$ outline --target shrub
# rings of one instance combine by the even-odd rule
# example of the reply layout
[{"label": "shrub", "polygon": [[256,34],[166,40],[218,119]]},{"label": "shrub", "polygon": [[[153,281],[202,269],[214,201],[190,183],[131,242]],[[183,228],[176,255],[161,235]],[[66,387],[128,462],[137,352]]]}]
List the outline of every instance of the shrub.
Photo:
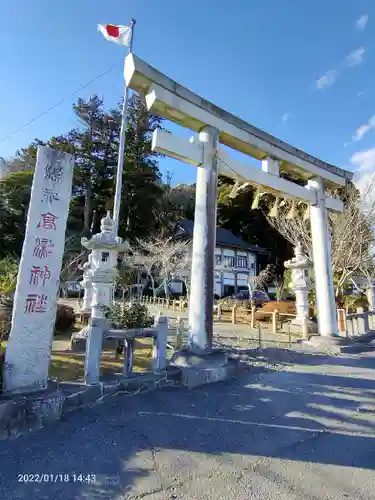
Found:
[{"label": "shrub", "polygon": [[347,295],[343,297],[343,299],[339,305],[343,307],[349,311],[350,312],[355,313],[357,308],[358,307],[362,307],[366,310],[368,310],[369,305],[367,296],[363,293],[355,295]]},{"label": "shrub", "polygon": [[124,329],[145,328],[150,327],[154,325],[154,318],[148,314],[147,306],[137,303],[124,303],[120,304],[116,303],[109,309],[106,316],[109,321],[114,328]]},{"label": "shrub", "polygon": [[12,310],[13,308],[13,296],[16,288],[18,268],[18,261],[8,258],[0,261],[0,340],[6,339],[10,330]]},{"label": "shrub", "polygon": [[272,312],[276,310],[277,310],[281,313],[295,314],[296,312],[296,306],[294,302],[288,301],[279,301],[281,302],[273,301],[269,301],[262,306],[259,312]]},{"label": "shrub", "polygon": [[[0,340],[6,340],[10,332],[13,306],[14,301],[13,296],[0,295]],[[74,309],[70,306],[58,303],[57,306],[55,326],[55,331],[62,332],[69,330],[74,326]]]},{"label": "shrub", "polygon": [[8,336],[10,331],[12,314],[13,306],[13,296],[8,296],[4,294],[0,294],[0,340],[6,340]]},{"label": "shrub", "polygon": [[55,326],[55,331],[60,332],[64,332],[70,330],[74,325],[74,311],[73,307],[62,304],[57,304],[57,308]]},{"label": "shrub", "polygon": [[3,383],[3,373],[5,358],[5,351],[1,345],[0,346],[0,392],[2,391]]},{"label": "shrub", "polygon": [[5,359],[5,351],[3,351],[0,347],[0,392],[2,392],[3,388],[3,374]]},{"label": "shrub", "polygon": [[[257,311],[255,316],[257,320],[262,321],[271,321],[272,316],[268,313],[274,312],[277,309],[280,313],[289,314],[296,314],[296,306],[294,302],[287,301],[279,302],[275,301],[271,301],[266,303]],[[267,314],[261,314],[266,312]]]},{"label": "shrub", "polygon": [[6,258],[8,259],[0,260],[0,296],[12,296],[15,291],[16,287],[18,270],[19,265],[18,261],[10,258]]}]

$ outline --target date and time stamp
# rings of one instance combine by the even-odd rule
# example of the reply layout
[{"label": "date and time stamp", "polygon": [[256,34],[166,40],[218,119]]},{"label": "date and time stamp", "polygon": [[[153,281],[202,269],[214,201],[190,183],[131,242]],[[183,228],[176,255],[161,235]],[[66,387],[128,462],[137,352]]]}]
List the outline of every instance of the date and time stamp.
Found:
[{"label": "date and time stamp", "polygon": [[78,473],[29,473],[27,474],[23,473],[17,474],[17,482],[26,484],[29,483],[35,483],[39,484],[46,483],[66,483],[89,484],[96,484],[98,479],[96,474],[91,474],[76,472]]}]

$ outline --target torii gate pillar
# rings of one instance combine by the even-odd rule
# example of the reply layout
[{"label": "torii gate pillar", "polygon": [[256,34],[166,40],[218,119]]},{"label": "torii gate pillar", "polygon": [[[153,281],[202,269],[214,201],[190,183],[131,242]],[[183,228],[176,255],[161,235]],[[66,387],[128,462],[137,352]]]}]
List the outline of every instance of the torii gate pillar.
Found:
[{"label": "torii gate pillar", "polygon": [[212,347],[213,326],[214,284],[216,232],[217,165],[218,130],[208,125],[199,133],[199,140],[202,146],[203,156],[202,166],[197,169],[196,197],[191,272],[191,282],[189,306],[189,348],[194,352],[210,352]]},{"label": "torii gate pillar", "polygon": [[310,206],[310,220],[311,226],[313,257],[315,278],[316,300],[318,315],[318,329],[321,336],[327,338],[338,336],[338,330],[336,314],[336,308],[333,284],[333,276],[331,256],[331,244],[328,229],[328,217],[327,213],[323,182],[322,178],[319,177],[309,181],[307,187],[317,193],[317,204]]}]

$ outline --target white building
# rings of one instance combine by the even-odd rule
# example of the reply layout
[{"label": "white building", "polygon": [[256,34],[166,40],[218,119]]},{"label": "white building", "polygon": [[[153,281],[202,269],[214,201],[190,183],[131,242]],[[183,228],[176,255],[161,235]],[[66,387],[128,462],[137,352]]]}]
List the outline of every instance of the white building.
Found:
[{"label": "white building", "polygon": [[[215,295],[222,297],[232,295],[240,290],[247,289],[248,281],[249,276],[253,276],[259,273],[259,271],[265,267],[265,262],[270,257],[270,252],[256,245],[251,245],[235,235],[231,231],[221,228],[217,228],[216,233],[216,243],[215,256],[216,260],[215,281]],[[188,247],[191,255],[194,222],[187,220],[182,220],[177,223],[176,228],[176,236],[190,240]]]}]

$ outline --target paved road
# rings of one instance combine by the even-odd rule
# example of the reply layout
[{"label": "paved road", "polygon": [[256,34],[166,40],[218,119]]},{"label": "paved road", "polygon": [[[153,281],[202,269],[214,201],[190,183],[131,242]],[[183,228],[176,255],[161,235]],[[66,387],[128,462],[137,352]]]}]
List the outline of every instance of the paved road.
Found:
[{"label": "paved road", "polygon": [[[282,371],[246,373],[239,379],[190,391],[170,388],[132,397],[123,396],[101,405],[72,414],[57,425],[20,438],[12,442],[0,442],[0,496],[2,500],[19,499],[48,499],[61,500],[85,499],[98,500],[141,499],[153,500],[176,499],[212,500],[223,499],[246,500],[302,500],[331,499],[372,500],[375,496],[375,355],[370,354],[363,356],[342,356],[331,359],[307,355],[294,355],[298,362],[283,367]],[[67,474],[70,482],[60,483],[60,476],[55,476],[57,483],[41,484],[19,482],[19,474]],[[95,475],[96,484],[79,483],[79,473]]]}]

